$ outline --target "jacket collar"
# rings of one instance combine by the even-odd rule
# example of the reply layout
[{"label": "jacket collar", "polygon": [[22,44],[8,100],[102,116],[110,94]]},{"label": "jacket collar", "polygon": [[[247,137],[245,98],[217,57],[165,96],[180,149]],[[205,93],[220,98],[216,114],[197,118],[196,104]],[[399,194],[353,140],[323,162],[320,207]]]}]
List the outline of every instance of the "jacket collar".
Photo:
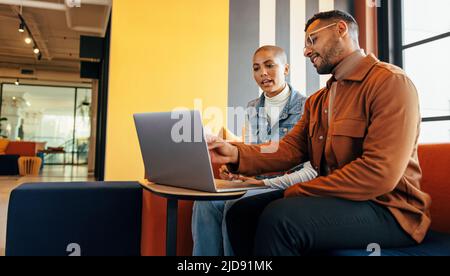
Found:
[{"label": "jacket collar", "polygon": [[[354,81],[359,82],[363,81],[370,71],[376,64],[380,62],[373,54],[369,54],[358,63],[352,71],[343,78],[343,80]],[[332,83],[336,81],[336,79],[333,75],[327,83],[327,88],[329,89],[330,88]]]},{"label": "jacket collar", "polygon": [[[290,96],[289,100],[280,115],[280,120],[286,119],[290,114],[298,114],[302,112],[302,107],[305,101],[306,101],[306,97],[302,96],[298,91],[294,90],[292,86],[289,83],[288,85],[290,89]],[[260,97],[258,103],[256,104],[257,110],[263,110],[262,107],[264,107],[265,103],[265,97],[263,92]],[[301,99],[304,98],[303,100]]]}]

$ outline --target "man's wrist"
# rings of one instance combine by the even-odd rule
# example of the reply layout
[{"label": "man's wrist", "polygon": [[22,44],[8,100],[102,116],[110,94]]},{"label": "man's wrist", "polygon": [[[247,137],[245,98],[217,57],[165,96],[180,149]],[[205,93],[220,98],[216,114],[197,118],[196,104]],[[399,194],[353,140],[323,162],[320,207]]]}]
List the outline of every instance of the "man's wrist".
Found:
[{"label": "man's wrist", "polygon": [[230,164],[237,164],[239,161],[239,152],[238,148],[234,145],[232,145],[233,147],[233,152]]}]

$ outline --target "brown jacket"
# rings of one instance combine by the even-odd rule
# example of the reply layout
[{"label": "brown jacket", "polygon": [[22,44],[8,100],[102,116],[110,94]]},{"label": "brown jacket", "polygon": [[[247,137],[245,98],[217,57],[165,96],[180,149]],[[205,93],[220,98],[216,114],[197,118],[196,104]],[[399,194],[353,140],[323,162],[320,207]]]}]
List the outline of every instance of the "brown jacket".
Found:
[{"label": "brown jacket", "polygon": [[[421,172],[417,154],[418,139],[420,128],[420,115],[417,92],[412,82],[401,69],[376,59],[373,55],[369,55],[358,64],[353,72],[337,83],[331,122],[328,122],[328,105],[330,88],[334,78],[328,82],[327,87],[317,92],[307,100],[303,117],[286,137],[281,140],[277,149],[267,145],[248,145],[233,143],[239,148],[239,166],[236,171],[248,175],[257,175],[269,172],[286,170],[300,163],[310,161],[321,176],[311,181],[294,185],[285,191],[285,197],[301,196],[336,197],[356,201],[364,201],[371,200],[387,207],[405,231],[415,240],[420,243],[423,239],[431,223],[429,212],[431,200],[429,196],[420,190]],[[329,168],[329,175],[322,169]],[[271,149],[274,153],[264,153]]]}]

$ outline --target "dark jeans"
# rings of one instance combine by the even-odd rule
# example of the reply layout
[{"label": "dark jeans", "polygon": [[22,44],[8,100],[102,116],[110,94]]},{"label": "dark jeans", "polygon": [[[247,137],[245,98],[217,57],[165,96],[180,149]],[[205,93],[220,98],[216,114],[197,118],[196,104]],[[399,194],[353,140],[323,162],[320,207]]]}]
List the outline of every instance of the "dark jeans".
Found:
[{"label": "dark jeans", "polygon": [[303,197],[283,198],[283,191],[275,191],[241,199],[232,206],[226,217],[229,236],[234,251],[237,256],[248,256],[252,255],[263,256],[286,256],[305,255],[333,249],[366,249],[369,244],[376,243],[382,248],[393,248],[417,245],[415,241],[402,229],[388,209],[371,201],[357,202],[334,198]]}]

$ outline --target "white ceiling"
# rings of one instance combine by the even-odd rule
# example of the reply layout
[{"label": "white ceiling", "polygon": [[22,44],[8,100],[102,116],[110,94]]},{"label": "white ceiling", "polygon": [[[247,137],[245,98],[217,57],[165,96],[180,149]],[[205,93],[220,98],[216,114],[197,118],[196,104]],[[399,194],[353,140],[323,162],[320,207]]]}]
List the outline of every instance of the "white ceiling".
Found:
[{"label": "white ceiling", "polygon": [[[79,73],[80,67],[79,49],[80,35],[99,36],[104,36],[111,9],[111,0],[82,0],[79,8],[70,8],[65,5],[63,0],[16,1],[10,0],[0,0],[0,78],[9,77],[1,74],[7,74],[5,68],[16,69],[28,68],[32,69],[58,72]],[[17,32],[20,21],[18,15],[20,11],[42,53],[42,59],[38,60],[32,49],[32,45],[27,45],[24,41],[24,34]],[[1,4],[12,2],[19,4],[29,2],[41,3],[39,8],[23,6],[21,11],[20,5]],[[47,4],[56,4],[60,8],[65,8],[66,10],[47,9]]]}]

